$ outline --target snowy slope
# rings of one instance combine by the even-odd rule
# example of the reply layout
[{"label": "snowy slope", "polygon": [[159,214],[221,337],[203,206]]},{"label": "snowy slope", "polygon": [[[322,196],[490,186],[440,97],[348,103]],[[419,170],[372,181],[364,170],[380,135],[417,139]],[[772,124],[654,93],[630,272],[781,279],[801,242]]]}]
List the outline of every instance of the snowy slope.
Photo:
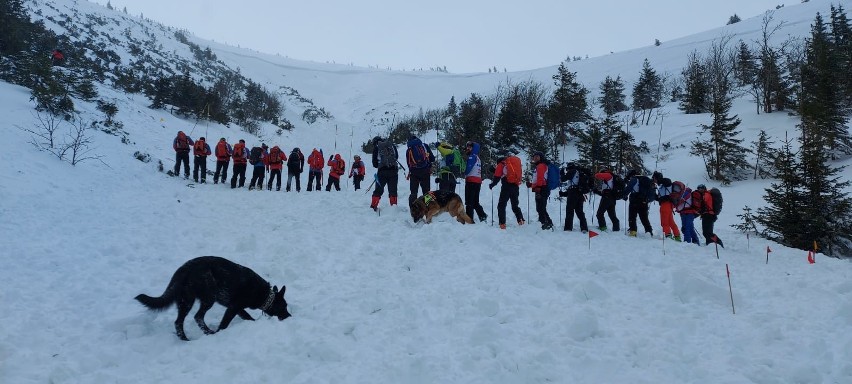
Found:
[{"label": "snowy slope", "polygon": [[[726,210],[716,227],[727,248],[700,247],[608,232],[590,240],[580,232],[541,231],[523,189],[520,206],[531,225],[517,227],[509,214],[509,228],[504,232],[486,223],[463,227],[443,214],[432,225],[413,224],[406,208],[388,206],[384,196],[381,218],[368,208],[369,196],[361,191],[283,193],[234,190],[222,185],[193,185],[156,171],[156,162],[173,167],[171,141],[176,131],[260,143],[234,128],[181,119],[147,107],[145,98],[100,88],[101,96],[116,101],[131,144],[122,144],[119,137],[93,132],[93,147],[101,159],[73,167],[28,144],[33,138],[21,129],[34,125],[28,90],[0,83],[1,142],[0,193],[0,383],[262,382],[331,383],[533,383],[537,382],[656,383],[852,383],[852,287],[849,262],[820,256],[809,266],[804,252],[742,235],[730,228],[743,205],[758,206],[766,181],[746,181],[724,188]],[[331,149],[335,141],[349,160],[348,136],[357,144],[370,136],[368,110],[401,110],[444,105],[451,95],[487,92],[507,77],[549,79],[555,68],[499,75],[396,72],[300,62],[218,46],[217,55],[259,81],[280,81],[332,112],[336,119],[323,126],[303,126],[284,137],[265,136],[270,144]],[[282,322],[264,317],[253,323],[237,320],[224,332],[205,337],[190,319],[185,323],[190,342],[180,342],[174,334],[174,308],[155,315],[131,298],[140,293],[159,296],[175,269],[190,257],[217,254],[252,268],[275,285],[286,284],[292,317]],[[674,73],[693,46],[699,49],[720,32],[710,31],[652,47],[571,63],[591,89],[608,74],[621,74],[629,85],[645,57]],[[754,116],[748,99],[735,104],[747,140],[761,129],[795,134],[796,118],[780,114]],[[683,116],[670,104],[662,131],[675,147],[689,141],[709,116]],[[699,161],[677,147],[657,168],[692,185],[705,181]],[[817,10],[826,11],[828,2],[816,1],[780,9],[775,17],[790,21],[790,31],[806,31]],[[659,125],[634,131],[655,151]],[[483,188],[481,201],[493,219],[490,203],[500,190]],[[730,27],[754,34],[760,20],[749,19]],[[207,314],[207,323],[216,327],[224,310],[218,305]],[[559,202],[552,199],[548,208],[554,220],[561,216]],[[85,117],[98,118],[93,106],[78,102]],[[732,311],[725,266],[730,267],[735,315]],[[131,155],[138,150],[155,159],[145,164]],[[77,9],[107,12],[82,1]],[[407,184],[400,182],[400,201],[408,199]],[[652,205],[651,220],[659,232],[657,207]],[[617,208],[624,224],[623,202]],[[591,223],[593,206],[585,205]],[[71,0],[54,3],[71,7]]]}]

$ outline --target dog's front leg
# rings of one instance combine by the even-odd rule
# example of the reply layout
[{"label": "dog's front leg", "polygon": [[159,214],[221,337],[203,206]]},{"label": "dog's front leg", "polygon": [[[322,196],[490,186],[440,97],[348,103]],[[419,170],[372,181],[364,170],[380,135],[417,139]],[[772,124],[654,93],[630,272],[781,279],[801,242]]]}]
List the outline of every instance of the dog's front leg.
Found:
[{"label": "dog's front leg", "polygon": [[220,331],[226,329],[234,318],[240,311],[244,311],[244,309],[234,308],[227,308],[221,321],[218,330]]},{"label": "dog's front leg", "polygon": [[241,309],[238,313],[237,315],[242,319],[244,320],[253,321],[255,320],[245,309]]}]

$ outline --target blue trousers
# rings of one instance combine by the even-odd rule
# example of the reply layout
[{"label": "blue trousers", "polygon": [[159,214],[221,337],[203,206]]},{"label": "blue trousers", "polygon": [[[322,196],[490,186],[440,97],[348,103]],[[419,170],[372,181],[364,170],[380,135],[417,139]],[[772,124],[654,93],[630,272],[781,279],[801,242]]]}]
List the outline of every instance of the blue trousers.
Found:
[{"label": "blue trousers", "polygon": [[680,213],[681,221],[681,230],[683,237],[683,242],[689,243],[700,244],[697,233],[694,227],[694,221],[697,215],[686,213],[688,214]]}]

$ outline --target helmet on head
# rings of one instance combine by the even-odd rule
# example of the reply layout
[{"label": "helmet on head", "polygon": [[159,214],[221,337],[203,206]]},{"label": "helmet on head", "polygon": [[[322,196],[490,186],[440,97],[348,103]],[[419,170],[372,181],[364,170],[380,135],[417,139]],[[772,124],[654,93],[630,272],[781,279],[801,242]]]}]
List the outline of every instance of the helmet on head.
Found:
[{"label": "helmet on head", "polygon": [[703,184],[699,184],[696,188],[696,190],[706,190],[706,186]]}]

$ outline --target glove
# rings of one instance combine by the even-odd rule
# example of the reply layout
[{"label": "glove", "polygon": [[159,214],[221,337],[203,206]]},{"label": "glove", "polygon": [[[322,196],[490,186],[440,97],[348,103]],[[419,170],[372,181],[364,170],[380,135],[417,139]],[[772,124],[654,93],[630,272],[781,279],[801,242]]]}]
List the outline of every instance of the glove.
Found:
[{"label": "glove", "polygon": [[348,178],[352,178],[353,176],[351,173],[348,177]]},{"label": "glove", "polygon": [[489,186],[489,189],[493,189],[497,184],[497,180],[493,181],[492,182]]},{"label": "glove", "polygon": [[628,200],[628,196],[624,196],[623,195],[622,200],[626,201]]},{"label": "glove", "polygon": [[532,183],[528,181],[527,183],[526,181],[526,185],[529,189],[530,188],[532,187]]},{"label": "glove", "polygon": [[537,194],[541,191],[541,187],[540,187],[536,186],[538,187],[534,187],[533,186],[532,191]]},{"label": "glove", "polygon": [[558,194],[561,197],[567,197],[569,194],[568,190],[560,190]]},{"label": "glove", "polygon": [[436,178],[435,181],[436,184],[440,184],[441,180],[438,178]]}]

